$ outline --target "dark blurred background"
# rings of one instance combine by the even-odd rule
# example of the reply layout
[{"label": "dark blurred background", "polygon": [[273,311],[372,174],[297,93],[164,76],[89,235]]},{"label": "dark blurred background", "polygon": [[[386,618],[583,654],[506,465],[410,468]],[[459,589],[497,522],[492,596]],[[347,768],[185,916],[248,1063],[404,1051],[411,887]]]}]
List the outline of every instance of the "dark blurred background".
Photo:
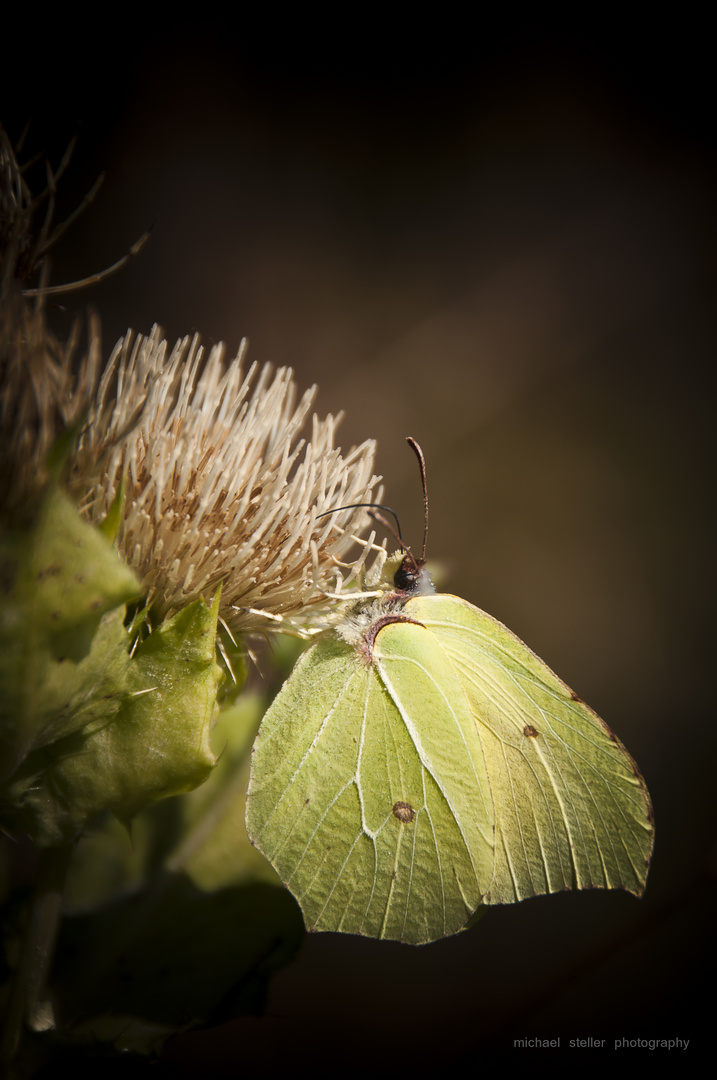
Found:
[{"label": "dark blurred background", "polygon": [[493,911],[465,935],[421,949],[327,935],[308,939],[297,962],[275,978],[265,1021],[245,1021],[171,1044],[165,1068],[221,1071],[360,1068],[406,1076],[450,1066],[480,1069],[492,1055],[520,1067],[514,1037],[561,1038],[560,1062],[573,1069],[592,1051],[567,1048],[570,1038],[670,1037],[702,1041],[710,1005],[698,980],[713,969],[714,855],[713,433],[715,161],[711,66],[705,28],[659,24],[653,10],[649,28],[606,24],[464,25],[434,13],[435,23],[398,28],[368,14],[360,25],[249,17],[239,7],[231,24],[140,22],[110,28],[86,24],[23,26],[1,72],[0,119],[15,138],[30,118],[27,153],[43,148],[55,165],[79,123],[79,143],[57,205],[62,218],[106,170],[102,192],[52,256],[54,283],[81,278],[115,262],[153,221],[150,244],[121,274],[62,301],[53,315],[60,330],[91,303],[101,312],[106,353],[128,326],[145,333],[158,321],[171,339],[197,330],[206,344],[251,338],[250,358],[294,367],[300,387],[319,382],[318,412],[346,410],[341,443],[378,439],[378,466],[409,541],[420,546],[422,506],[417,469],[403,437],[416,436],[427,456],[431,507],[430,557],[441,567],[443,585],[506,622],[604,717],[639,762],[655,803],[657,842],[645,899],[619,894],[564,894]]}]

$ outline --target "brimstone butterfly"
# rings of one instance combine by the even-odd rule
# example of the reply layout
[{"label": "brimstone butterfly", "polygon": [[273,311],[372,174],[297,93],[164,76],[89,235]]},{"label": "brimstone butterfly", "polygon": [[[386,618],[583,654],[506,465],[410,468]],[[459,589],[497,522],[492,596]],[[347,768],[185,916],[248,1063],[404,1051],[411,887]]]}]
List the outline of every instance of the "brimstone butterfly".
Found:
[{"label": "brimstone butterfly", "polygon": [[[385,561],[372,598],[357,600],[338,629],[304,653],[264,718],[254,747],[246,815],[248,834],[298,900],[309,930],[353,933],[420,944],[459,932],[481,904],[501,904],[563,889],[622,888],[639,895],[644,889],[653,845],[652,809],[647,789],[635,762],[604,722],[504,625],[459,597],[436,594],[420,559],[404,549]],[[421,462],[425,496],[425,468],[418,445],[409,439]]]}]

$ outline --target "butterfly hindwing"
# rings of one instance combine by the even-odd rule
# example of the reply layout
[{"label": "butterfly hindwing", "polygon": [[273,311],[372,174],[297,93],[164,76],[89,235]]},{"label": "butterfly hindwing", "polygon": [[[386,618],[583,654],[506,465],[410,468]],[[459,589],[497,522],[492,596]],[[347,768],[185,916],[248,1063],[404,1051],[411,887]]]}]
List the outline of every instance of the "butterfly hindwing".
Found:
[{"label": "butterfly hindwing", "polygon": [[485,765],[466,697],[432,634],[416,624],[395,622],[378,632],[372,663],[362,661],[352,647],[336,640],[320,643],[305,654],[266,715],[255,746],[246,816],[250,835],[298,899],[309,929],[338,930],[419,943],[457,932],[475,910],[492,877],[494,837],[493,811]]}]

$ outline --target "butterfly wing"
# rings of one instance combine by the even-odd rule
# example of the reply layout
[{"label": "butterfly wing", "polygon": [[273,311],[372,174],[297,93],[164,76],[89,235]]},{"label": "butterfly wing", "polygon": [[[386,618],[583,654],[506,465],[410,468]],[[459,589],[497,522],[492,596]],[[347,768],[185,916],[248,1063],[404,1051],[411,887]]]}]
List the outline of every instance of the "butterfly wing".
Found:
[{"label": "butterfly wing", "polygon": [[639,895],[644,890],[653,842],[652,809],[645,784],[635,762],[603,721],[576,696],[524,643],[498,621],[458,597],[438,595],[409,601],[405,612],[419,621],[434,635],[467,697],[485,757],[495,815],[495,863],[493,877],[483,899],[485,903],[504,903],[567,888],[623,888]]},{"label": "butterfly wing", "polygon": [[624,888],[639,894],[644,887],[652,844],[652,811],[643,779],[626,750],[604,724],[554,673],[502,624],[459,598],[442,595],[409,599],[401,611],[410,621],[390,621],[376,632],[370,663],[345,642],[329,639],[306,652],[266,714],[254,747],[247,803],[247,832],[300,903],[308,929],[340,931],[419,944],[458,932],[481,903],[505,903],[566,888]]},{"label": "butterfly wing", "polygon": [[433,634],[413,623],[390,623],[376,637],[373,662],[366,665],[351,646],[336,640],[321,642],[304,655],[265,716],[254,748],[247,804],[247,832],[299,901],[308,929],[341,931],[420,944],[459,931],[479,904],[493,877],[494,822],[488,774],[468,701]]}]

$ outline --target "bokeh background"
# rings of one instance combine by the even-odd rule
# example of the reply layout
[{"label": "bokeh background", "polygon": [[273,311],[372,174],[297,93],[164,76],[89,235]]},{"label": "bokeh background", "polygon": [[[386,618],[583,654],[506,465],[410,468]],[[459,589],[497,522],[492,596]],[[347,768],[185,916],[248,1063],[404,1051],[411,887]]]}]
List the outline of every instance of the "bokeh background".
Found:
[{"label": "bokeh background", "polygon": [[[442,587],[484,608],[509,625],[604,717],[637,759],[653,795],[657,826],[656,852],[646,895],[564,894],[492,911],[470,933],[421,949],[328,935],[314,936],[273,984],[266,1017],[177,1040],[166,1050],[164,1071],[284,1073],[292,1068],[413,1075],[442,1066],[480,1070],[493,1056],[518,1068],[525,1057],[578,1068],[589,1054],[610,1065],[614,1038],[704,1038],[709,1004],[699,981],[713,965],[715,781],[713,507],[715,147],[705,30],[651,22],[649,27],[534,24],[436,23],[396,31],[374,15],[358,26],[251,18],[238,8],[232,24],[143,22],[115,27],[24,26],[17,54],[3,65],[0,119],[14,138],[31,118],[27,150],[44,149],[55,164],[80,122],[79,146],[58,198],[59,217],[71,211],[104,169],[105,187],[52,257],[55,283],[90,275],[115,261],[154,222],[150,244],[122,273],[57,305],[53,316],[60,330],[91,303],[101,312],[106,353],[128,326],[145,333],[158,321],[171,339],[198,331],[206,344],[251,339],[251,359],[294,367],[300,387],[319,383],[318,412],[344,411],[342,445],[376,437],[387,499],[399,512],[407,539],[420,546],[422,505],[417,469],[403,437],[416,436],[427,456],[431,506],[430,556],[440,569]],[[561,1051],[515,1051],[514,1037],[561,1038]],[[607,1040],[601,1052],[566,1046],[578,1037]]]}]

